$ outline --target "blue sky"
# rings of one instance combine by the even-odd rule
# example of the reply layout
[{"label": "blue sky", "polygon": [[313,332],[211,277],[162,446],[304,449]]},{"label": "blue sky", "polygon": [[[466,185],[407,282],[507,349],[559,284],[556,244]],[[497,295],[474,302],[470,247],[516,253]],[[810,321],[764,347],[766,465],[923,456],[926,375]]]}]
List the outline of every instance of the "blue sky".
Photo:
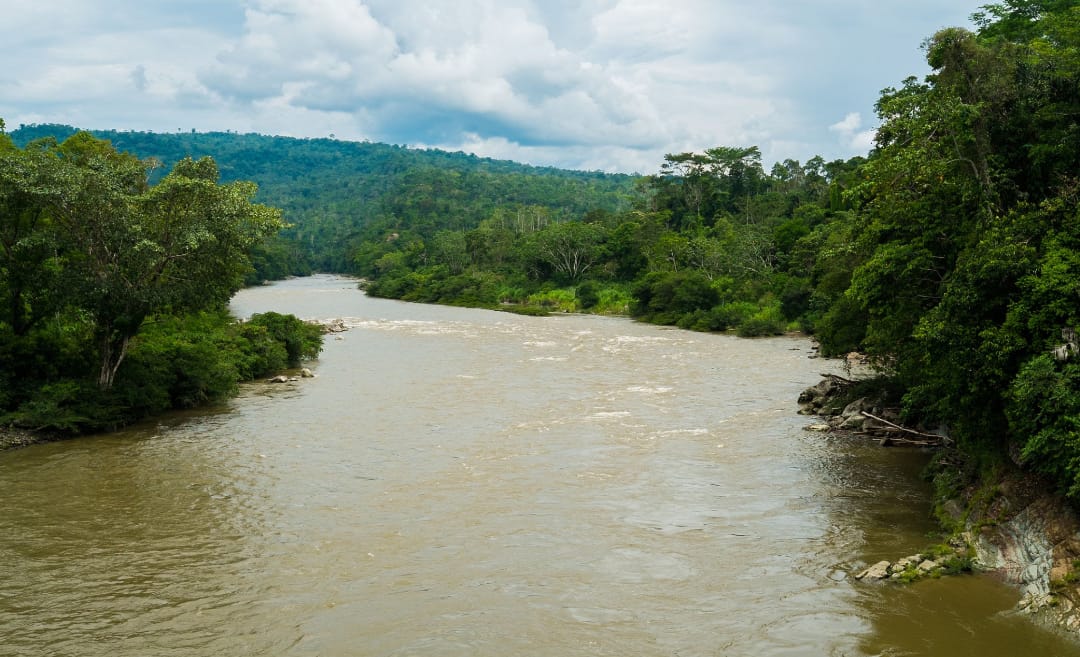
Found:
[{"label": "blue sky", "polygon": [[443,0],[0,0],[0,20],[5,27],[0,74],[0,114],[10,129],[24,123],[58,122],[93,129],[232,131],[373,141],[457,150],[542,165],[643,173],[656,171],[665,153],[702,150],[716,146],[760,146],[767,164],[785,159],[844,158],[868,152],[873,134],[873,105],[882,89],[928,72],[919,45],[942,26],[970,26],[968,16],[986,1],[934,0]]}]

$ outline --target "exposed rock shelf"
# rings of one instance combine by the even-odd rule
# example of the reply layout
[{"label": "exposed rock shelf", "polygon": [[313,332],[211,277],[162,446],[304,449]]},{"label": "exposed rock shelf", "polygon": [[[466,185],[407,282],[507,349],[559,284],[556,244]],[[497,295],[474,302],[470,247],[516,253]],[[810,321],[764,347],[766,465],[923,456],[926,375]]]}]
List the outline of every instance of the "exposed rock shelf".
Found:
[{"label": "exposed rock shelf", "polygon": [[[859,581],[904,582],[973,570],[992,574],[1017,587],[1023,595],[1016,608],[1047,626],[1065,630],[1080,638],[1080,514],[1044,482],[1013,465],[992,481],[981,480],[968,482],[953,498],[937,500],[943,522],[953,534],[948,546],[926,554],[910,555],[894,562],[882,561],[865,567],[853,576]],[[822,381],[799,396],[800,414],[820,416],[822,422],[808,426],[806,430],[870,436],[880,440],[883,445],[908,445],[939,448],[952,446],[946,432],[902,427],[897,411],[870,396],[856,396],[857,382],[833,375],[825,375]],[[949,448],[939,454],[937,476],[963,477],[963,456]]]}]

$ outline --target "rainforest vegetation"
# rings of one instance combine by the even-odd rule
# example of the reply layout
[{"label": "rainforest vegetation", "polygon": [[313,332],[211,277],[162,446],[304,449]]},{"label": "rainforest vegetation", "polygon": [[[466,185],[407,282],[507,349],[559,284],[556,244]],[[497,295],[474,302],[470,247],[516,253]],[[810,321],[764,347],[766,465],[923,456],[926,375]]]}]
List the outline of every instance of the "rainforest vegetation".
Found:
[{"label": "rainforest vegetation", "polygon": [[[76,370],[121,405],[164,406],[130,398],[147,387],[133,382],[158,372],[155,349],[166,352],[185,322],[195,322],[187,335],[216,335],[227,343],[248,328],[204,330],[238,284],[319,270],[360,275],[370,295],[543,314],[554,311],[617,313],[689,329],[763,335],[798,329],[813,334],[826,356],[862,350],[886,375],[909,422],[946,429],[962,450],[986,461],[1009,459],[1044,475],[1074,500],[1080,500],[1080,210],[1080,0],[1009,0],[984,7],[973,16],[974,29],[946,28],[922,45],[932,74],[885,89],[876,105],[880,123],[873,151],[848,160],[786,160],[767,167],[757,146],[723,146],[667,155],[652,174],[632,176],[531,167],[467,155],[378,144],[231,134],[94,132],[111,146],[64,126],[22,126],[1,145],[0,215],[3,363],[0,402],[8,422],[43,416],[36,408],[64,407]],[[195,193],[202,208],[224,204],[228,239],[203,243],[199,217],[183,235],[170,233],[170,197]],[[112,267],[136,267],[139,290],[130,302],[108,291]],[[107,237],[119,245],[155,245],[117,251],[134,262],[105,266],[93,240]],[[110,202],[151,222],[133,234],[131,221],[114,227]],[[212,278],[213,304],[195,303],[187,285]],[[196,251],[225,248],[227,271],[218,271]],[[285,227],[263,204],[281,208]],[[103,223],[101,231],[81,228],[86,220]],[[41,358],[46,347],[61,355],[54,361]],[[170,403],[191,403],[182,391]]]},{"label": "rainforest vegetation", "polygon": [[256,186],[247,182],[220,183],[217,167],[210,158],[180,160],[153,185],[147,179],[155,163],[119,151],[82,131],[59,143],[53,138],[40,139],[19,150],[7,135],[0,134],[0,422],[31,428],[76,432],[113,427],[169,408],[188,407],[223,398],[236,388],[237,382],[292,365],[319,352],[322,331],[288,315],[264,314],[240,325],[226,314],[225,305],[249,271],[249,250],[282,227],[279,211],[251,202]]}]

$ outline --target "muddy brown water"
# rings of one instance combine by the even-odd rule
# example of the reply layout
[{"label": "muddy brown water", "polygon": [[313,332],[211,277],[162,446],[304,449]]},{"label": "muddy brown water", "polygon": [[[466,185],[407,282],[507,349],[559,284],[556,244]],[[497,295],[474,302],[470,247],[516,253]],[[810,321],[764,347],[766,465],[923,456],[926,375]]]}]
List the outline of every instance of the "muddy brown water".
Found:
[{"label": "muddy brown water", "polygon": [[672,330],[615,319],[573,315],[543,318],[368,299],[347,279],[319,276],[242,291],[232,305],[239,316],[273,309],[310,318],[344,318],[351,330],[328,338],[313,379],[283,385],[253,383],[222,407],[176,415],[108,435],[0,453],[0,656],[256,656],[778,655],[1080,655],[1080,648],[1012,613],[1018,593],[986,577],[951,578],[901,587],[862,585],[849,576],[863,564],[914,552],[929,543],[928,490],[918,476],[927,456],[803,432],[808,419],[795,414],[795,398],[835,364],[813,358],[806,338],[750,340]]}]

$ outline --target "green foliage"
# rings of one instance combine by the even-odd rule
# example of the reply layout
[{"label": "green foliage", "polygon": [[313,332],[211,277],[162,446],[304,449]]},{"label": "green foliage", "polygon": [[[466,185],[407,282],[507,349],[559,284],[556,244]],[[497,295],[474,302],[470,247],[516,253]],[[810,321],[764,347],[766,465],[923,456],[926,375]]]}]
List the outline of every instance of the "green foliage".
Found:
[{"label": "green foliage", "polygon": [[256,187],[243,181],[219,185],[217,165],[210,159],[182,159],[154,186],[146,181],[155,164],[115,150],[110,144],[81,131],[58,144],[53,139],[33,143],[23,150],[5,150],[0,156],[0,259],[3,269],[0,298],[5,301],[0,319],[18,336],[24,336],[47,317],[67,312],[87,317],[94,331],[99,359],[99,386],[107,391],[145,317],[162,312],[186,312],[222,305],[240,286],[250,266],[246,251],[282,227],[277,211],[251,203]]},{"label": "green foliage", "polygon": [[862,180],[848,195],[855,216],[849,227],[822,232],[815,228],[797,241],[824,247],[814,263],[810,315],[825,354],[863,348],[890,371],[903,391],[907,419],[946,424],[963,451],[987,462],[1019,450],[1026,467],[1045,474],[1075,501],[1080,502],[1080,376],[1072,359],[1080,305],[1080,218],[1077,211],[1080,134],[1074,118],[1080,107],[1080,3],[1018,0],[988,6],[977,17],[978,33],[953,28],[940,31],[926,42],[927,60],[935,72],[924,81],[908,79],[900,88],[886,90],[877,106],[881,120],[876,149],[861,171]]},{"label": "green foliage", "polygon": [[105,429],[170,408],[185,408],[219,400],[234,392],[238,381],[315,355],[321,342],[317,329],[281,315],[240,329],[220,310],[252,270],[248,253],[286,248],[269,238],[282,227],[278,211],[252,202],[256,186],[247,182],[220,183],[218,165],[209,158],[181,158],[168,173],[157,173],[157,163],[141,160],[81,131],[58,141],[46,138],[20,149],[10,145],[0,149],[0,348],[0,421],[33,428],[73,432]]},{"label": "green foliage", "polygon": [[709,280],[701,272],[689,271],[687,272],[655,272],[649,275],[634,288],[633,295],[635,300],[631,310],[633,314],[661,324],[675,324],[682,316],[701,310],[709,310],[718,304],[720,300],[718,292],[713,288]]},{"label": "green foliage", "polygon": [[1025,463],[1052,478],[1073,500],[1080,500],[1080,364],[1073,362],[1058,363],[1050,355],[1044,354],[1035,357],[1024,364],[1008,392],[1007,413],[1011,429],[1022,439],[1022,455]]},{"label": "green foliage", "polygon": [[740,337],[756,337],[783,334],[785,327],[785,321],[778,302],[772,302],[763,306],[742,322],[738,324],[737,333]]},{"label": "green foliage", "polygon": [[529,296],[527,300],[528,304],[541,308],[548,312],[573,312],[577,310],[577,300],[573,289],[561,288],[540,291]]},{"label": "green foliage", "polygon": [[[285,362],[289,367],[298,367],[303,360],[315,358],[321,350],[323,341],[323,331],[318,325],[305,322],[292,315],[285,315],[273,312],[252,315],[245,325],[247,335],[258,334],[258,329],[265,329],[266,337],[274,343],[284,346]],[[265,363],[256,362],[247,369],[252,378],[279,369],[277,362],[269,357]]]},{"label": "green foliage", "polygon": [[587,310],[594,308],[600,301],[598,284],[594,281],[584,281],[584,282],[577,286],[576,291],[578,309]]},{"label": "green foliage", "polygon": [[24,345],[21,339],[3,357],[5,362],[24,350],[37,353],[46,343],[73,353],[52,369],[41,371],[23,368],[17,398],[6,398],[0,422],[40,430],[44,429],[75,433],[109,429],[170,409],[189,408],[221,401],[234,393],[238,383],[298,365],[302,360],[316,357],[322,345],[322,329],[291,316],[272,313],[254,316],[250,322],[237,322],[222,310],[181,315],[157,315],[146,322],[119,370],[116,385],[103,391],[93,382],[93,363],[84,363],[82,369],[72,367],[74,352],[92,349],[93,338],[90,333],[35,334],[35,342]]},{"label": "green foliage", "polygon": [[309,259],[300,245],[294,241],[285,239],[280,234],[265,239],[250,248],[248,255],[251,265],[250,271],[245,275],[244,286],[254,286],[267,281],[280,280],[292,276],[307,276],[314,273]]},{"label": "green foliage", "polygon": [[625,285],[608,285],[600,289],[598,293],[598,299],[595,305],[591,306],[589,310],[597,314],[608,315],[627,315],[633,299]]},{"label": "green foliage", "polygon": [[101,416],[110,417],[109,409],[96,402],[100,393],[91,383],[68,380],[51,383],[46,383],[36,390],[34,396],[14,410],[3,416],[3,422],[39,431],[44,430],[53,430],[77,433],[89,427],[99,428]]},{"label": "green foliage", "polygon": [[[354,268],[357,249],[408,229],[428,239],[441,230],[468,231],[489,220],[494,227],[537,230],[553,220],[563,220],[597,210],[616,211],[625,206],[624,198],[634,184],[631,176],[535,167],[458,153],[328,139],[298,139],[234,133],[168,133],[96,131],[95,136],[109,141],[116,149],[155,159],[164,166],[149,173],[152,183],[182,159],[212,156],[225,183],[244,179],[258,184],[257,202],[280,208],[289,225],[281,234],[293,247],[287,252],[271,250],[254,259],[266,265],[268,256],[276,259],[266,270],[311,270],[371,274],[365,267]],[[19,146],[44,137],[62,141],[77,132],[68,126],[40,125],[21,127],[10,134]]]},{"label": "green foliage", "polygon": [[240,376],[237,364],[239,347],[237,338],[228,321],[222,314],[197,314],[183,317],[165,316],[149,322],[124,363],[121,377],[116,387],[116,395],[124,401],[126,407],[141,415],[150,415],[171,408],[189,408],[223,400],[234,393]]}]

